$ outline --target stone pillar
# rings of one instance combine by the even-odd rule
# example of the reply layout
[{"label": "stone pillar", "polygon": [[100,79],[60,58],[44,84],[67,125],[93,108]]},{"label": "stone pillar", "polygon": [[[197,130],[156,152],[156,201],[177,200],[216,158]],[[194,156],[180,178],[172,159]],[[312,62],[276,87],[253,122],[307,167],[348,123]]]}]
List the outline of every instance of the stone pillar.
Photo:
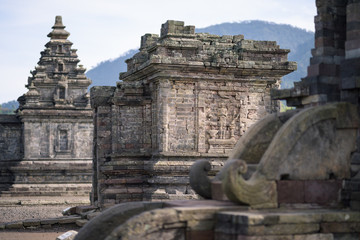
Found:
[{"label": "stone pillar", "polygon": [[346,10],[346,31],[345,54],[345,59],[341,65],[341,79],[342,77],[341,86],[341,100],[351,102],[358,105],[360,104],[359,96],[360,80],[359,82],[360,72],[360,1],[352,0],[348,2]]}]

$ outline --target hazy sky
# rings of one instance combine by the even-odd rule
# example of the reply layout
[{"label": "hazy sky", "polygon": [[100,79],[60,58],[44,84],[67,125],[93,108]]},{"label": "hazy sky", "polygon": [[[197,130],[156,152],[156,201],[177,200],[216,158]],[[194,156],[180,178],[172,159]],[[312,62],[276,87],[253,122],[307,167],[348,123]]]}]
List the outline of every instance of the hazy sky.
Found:
[{"label": "hazy sky", "polygon": [[194,25],[199,28],[226,22],[237,22],[247,20],[264,20],[279,23],[284,23],[314,31],[314,17],[316,13],[315,0],[230,0],[226,1],[216,0],[181,0],[177,1],[167,0],[62,0],[58,1],[52,0],[0,0],[0,71],[1,75],[0,96],[0,103],[16,99],[27,91],[24,86],[30,73],[37,64],[40,57],[40,51],[44,50],[44,46],[50,39],[46,36],[52,29],[56,15],[61,15],[66,29],[71,34],[69,40],[74,43],[73,48],[78,49],[78,56],[84,66],[89,69],[102,61],[118,57],[128,50],[138,48],[140,44],[140,37],[146,33],[155,33],[159,35],[161,24],[169,20],[179,20],[184,21],[186,25]]}]

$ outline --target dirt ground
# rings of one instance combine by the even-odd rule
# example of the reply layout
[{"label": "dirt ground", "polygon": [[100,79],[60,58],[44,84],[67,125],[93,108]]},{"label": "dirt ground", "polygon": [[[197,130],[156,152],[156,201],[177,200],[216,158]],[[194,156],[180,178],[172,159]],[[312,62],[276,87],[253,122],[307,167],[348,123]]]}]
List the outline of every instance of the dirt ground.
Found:
[{"label": "dirt ground", "polygon": [[62,216],[62,211],[66,208],[70,206],[66,205],[47,205],[25,206],[18,206],[14,205],[16,206],[0,206],[0,223],[18,221],[18,220],[33,219],[40,219],[58,217]]},{"label": "dirt ground", "polygon": [[0,231],[0,240],[54,240],[59,236],[64,233],[70,230],[73,230],[78,231],[78,230],[77,226],[73,228],[55,228],[43,230],[44,229],[38,230],[14,230]]},{"label": "dirt ground", "polygon": [[[49,218],[58,217],[62,216],[62,210],[73,205],[37,205],[35,206],[0,206],[0,223],[16,221],[28,219],[42,219]],[[30,230],[26,229],[16,230],[18,229],[10,230],[0,230],[0,240],[54,240],[60,235],[70,230],[78,231],[80,229],[76,226],[70,226],[66,228],[64,227],[45,229],[36,229]]]},{"label": "dirt ground", "polygon": [[62,233],[45,232],[41,233],[31,232],[22,233],[18,232],[11,233],[7,232],[0,232],[0,239],[3,240],[20,240],[24,239],[29,240],[55,240],[58,236],[62,234]]}]

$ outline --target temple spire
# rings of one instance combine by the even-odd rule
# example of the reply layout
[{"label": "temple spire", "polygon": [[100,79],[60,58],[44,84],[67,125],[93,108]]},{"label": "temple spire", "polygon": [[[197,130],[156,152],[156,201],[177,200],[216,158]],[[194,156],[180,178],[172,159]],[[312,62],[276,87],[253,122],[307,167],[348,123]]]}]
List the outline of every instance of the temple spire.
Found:
[{"label": "temple spire", "polygon": [[27,87],[29,90],[20,101],[20,109],[35,108],[45,109],[49,108],[54,109],[72,109],[76,108],[81,109],[89,109],[88,102],[88,98],[86,94],[88,86],[91,84],[91,80],[86,77],[85,73],[86,69],[81,65],[77,65],[80,61],[76,53],[76,49],[71,49],[72,43],[67,39],[70,33],[64,30],[65,26],[63,25],[61,16],[56,16],[55,23],[52,28],[53,29],[48,35],[51,39],[45,45],[45,50],[41,52],[41,56],[35,70],[31,71],[32,76],[28,78],[28,83]]},{"label": "temple spire", "polygon": [[52,26],[53,31],[48,34],[47,36],[51,38],[51,40],[59,40],[63,39],[66,40],[70,34],[70,33],[63,29],[65,28],[65,27],[62,22],[62,17],[60,16],[56,16],[55,21],[55,23],[53,27]]}]

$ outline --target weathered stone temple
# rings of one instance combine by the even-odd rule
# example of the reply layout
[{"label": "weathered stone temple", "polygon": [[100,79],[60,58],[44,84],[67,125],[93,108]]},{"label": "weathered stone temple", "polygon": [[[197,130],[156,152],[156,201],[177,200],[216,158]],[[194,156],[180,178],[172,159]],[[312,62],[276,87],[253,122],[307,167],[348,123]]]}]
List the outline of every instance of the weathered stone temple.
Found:
[{"label": "weathered stone temple", "polygon": [[130,201],[177,199],[189,199],[197,197],[189,185],[189,168],[196,160],[205,159],[211,161],[213,171],[217,170],[223,163],[238,140],[252,124],[266,115],[278,110],[278,102],[270,100],[270,89],[279,87],[281,77],[295,70],[296,63],[287,61],[288,50],[280,49],[276,42],[246,40],[242,35],[230,36],[219,36],[195,32],[195,26],[185,26],[181,21],[167,21],[161,28],[161,35],[147,34],[142,37],[140,51],[127,61],[128,71],[120,74],[121,81],[114,87],[95,87],[91,89],[91,98],[94,111],[95,135],[93,191],[93,202],[98,202],[100,207],[106,207],[117,203]]},{"label": "weathered stone temple", "polygon": [[16,115],[0,116],[0,162],[1,196],[12,196],[35,195],[48,196],[77,195],[88,195],[91,188],[93,126],[92,111],[87,90],[92,81],[84,75],[85,69],[82,65],[78,65],[79,61],[75,49],[71,49],[72,43],[67,39],[70,34],[65,30],[61,17],[57,16],[52,31],[47,35],[51,39],[45,46],[45,50],[41,52],[40,60],[28,79],[28,92],[18,99],[20,105]]},{"label": "weathered stone temple", "polygon": [[[239,140],[222,169],[214,176],[210,176],[212,161],[205,158],[195,161],[190,170],[190,181],[192,189],[208,200],[169,201],[161,202],[140,202],[122,203],[106,210],[82,228],[75,239],[80,240],[160,239],[215,240],[241,239],[246,240],[311,240],[360,240],[360,139],[359,135],[360,119],[360,91],[360,0],[316,0],[317,12],[315,19],[315,48],[313,49],[307,76],[295,85],[293,89],[272,90],[273,99],[286,99],[289,105],[297,106],[297,110],[270,114],[253,124]],[[256,164],[256,168],[250,169],[251,164]]]}]

